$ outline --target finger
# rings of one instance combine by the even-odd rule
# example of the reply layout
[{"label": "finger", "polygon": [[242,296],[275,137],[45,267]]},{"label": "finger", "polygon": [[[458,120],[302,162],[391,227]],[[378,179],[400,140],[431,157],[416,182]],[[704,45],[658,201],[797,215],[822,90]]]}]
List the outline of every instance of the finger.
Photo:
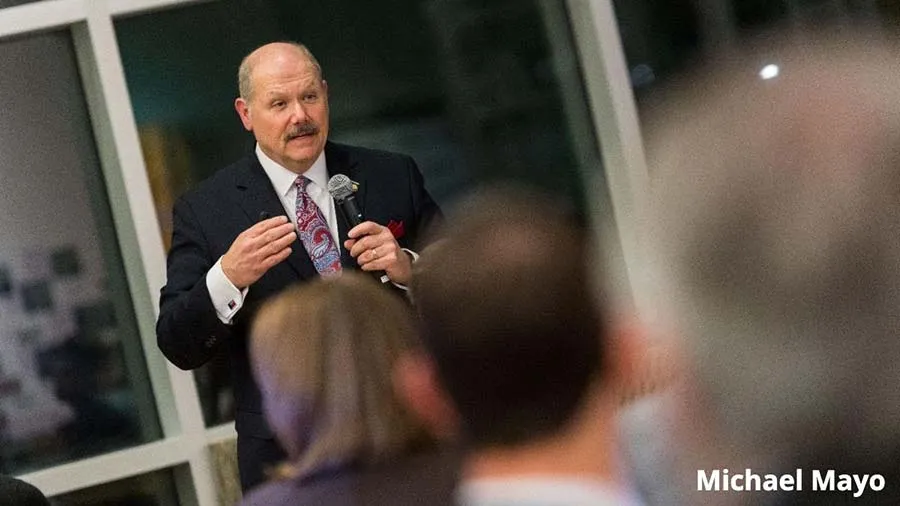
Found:
[{"label": "finger", "polygon": [[286,247],[271,255],[267,257],[262,261],[261,265],[266,272],[271,268],[280,263],[289,257],[292,251],[291,247]]},{"label": "finger", "polygon": [[268,230],[257,238],[257,246],[260,248],[277,241],[281,240],[290,235],[296,233],[293,224],[288,222]]},{"label": "finger", "polygon": [[374,263],[382,268],[391,266],[395,261],[397,257],[396,252],[387,246],[382,246],[366,250],[359,256],[358,261],[361,266]]},{"label": "finger", "polygon": [[396,260],[396,255],[390,254],[389,255],[381,256],[373,260],[368,261],[361,264],[360,268],[365,271],[369,271],[388,270],[393,266]]},{"label": "finger", "polygon": [[395,252],[399,250],[399,245],[386,228],[383,230],[387,233],[381,233],[377,235],[372,235],[366,236],[359,240],[355,246],[350,250],[353,257],[354,249],[357,254],[361,254],[368,250],[377,250],[378,256],[382,256],[391,251]]},{"label": "finger", "polygon": [[372,221],[366,221],[352,228],[348,233],[348,237],[352,239],[357,239],[363,236],[376,234],[380,232],[383,227]]},{"label": "finger", "polygon": [[358,240],[353,239],[349,239],[343,242],[344,246],[348,251],[349,251],[357,241]]},{"label": "finger", "polygon": [[284,249],[289,247],[297,238],[296,232],[292,231],[291,232],[275,240],[264,245],[260,250],[260,251],[264,258],[277,253]]},{"label": "finger", "polygon": [[[372,249],[366,249],[362,250],[353,257],[356,258],[357,262],[361,267],[375,260]],[[353,252],[351,252],[351,256],[353,256]]]},{"label": "finger", "polygon": [[378,239],[378,236],[370,235],[366,235],[354,241],[354,242],[349,249],[351,256],[355,257],[363,253],[368,250],[378,247],[381,243]]},{"label": "finger", "polygon": [[290,222],[287,216],[283,215],[277,216],[260,221],[248,229],[248,231],[252,231],[254,236],[261,235],[269,230]]},{"label": "finger", "polygon": [[377,248],[380,244],[371,236],[367,236],[357,241],[350,249],[351,256],[355,258],[373,249]]}]

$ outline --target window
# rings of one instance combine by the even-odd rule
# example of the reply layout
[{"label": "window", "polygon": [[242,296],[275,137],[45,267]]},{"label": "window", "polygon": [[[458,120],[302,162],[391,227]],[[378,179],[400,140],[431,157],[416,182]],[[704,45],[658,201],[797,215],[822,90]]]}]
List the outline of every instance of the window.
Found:
[{"label": "window", "polygon": [[110,506],[117,505],[140,506],[177,506],[183,503],[176,492],[174,470],[163,470],[152,473],[105,484],[71,493],[53,497],[51,502],[56,506]]},{"label": "window", "polygon": [[[645,113],[654,92],[664,86],[673,77],[704,61],[710,56],[736,48],[747,48],[775,33],[790,33],[805,29],[817,29],[832,23],[841,24],[845,29],[896,30],[900,25],[900,12],[893,2],[861,0],[699,0],[615,0],[614,4],[633,86],[641,113]],[[750,75],[771,76],[777,69],[777,55],[773,55],[772,62],[746,62],[758,68],[749,68]]]},{"label": "window", "polygon": [[[558,55],[575,55],[563,1],[505,0],[474,2],[463,0],[417,0],[332,2],[324,0],[300,3],[288,0],[224,0],[117,19],[115,26],[164,240],[170,240],[172,203],[182,192],[253,149],[253,136],[244,131],[231,103],[237,95],[236,72],[241,59],[256,46],[275,40],[296,40],[307,44],[323,66],[330,93],[331,140],[407,153],[416,158],[434,198],[446,206],[475,183],[506,178],[531,183],[561,194],[580,206],[581,198],[580,171],[600,171],[599,155],[589,122],[566,114],[567,106],[588,111],[575,58],[560,59]],[[208,425],[232,418],[225,357],[198,370],[196,377]]]},{"label": "window", "polygon": [[110,212],[69,31],[59,31],[0,42],[0,64],[4,69],[0,90],[6,98],[0,121],[0,181],[0,228],[5,232],[0,251],[0,444],[0,472],[16,474],[154,440],[162,437],[143,353]]}]

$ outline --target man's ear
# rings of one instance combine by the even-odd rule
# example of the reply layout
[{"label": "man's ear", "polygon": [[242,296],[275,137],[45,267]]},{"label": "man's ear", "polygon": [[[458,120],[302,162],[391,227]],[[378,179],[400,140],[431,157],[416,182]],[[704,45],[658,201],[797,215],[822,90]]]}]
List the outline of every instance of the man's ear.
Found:
[{"label": "man's ear", "polygon": [[249,105],[243,98],[239,97],[234,102],[235,108],[243,124],[244,128],[248,131],[252,131],[252,123],[250,110]]},{"label": "man's ear", "polygon": [[609,348],[611,378],[620,390],[623,401],[627,401],[665,389],[677,379],[680,368],[680,359],[673,344],[664,338],[649,335],[647,328],[634,320],[616,324]]},{"label": "man's ear", "polygon": [[405,353],[398,358],[393,369],[392,379],[395,393],[408,410],[439,440],[454,439],[459,431],[458,415],[449,398],[439,383],[435,367],[431,359],[423,351],[411,351]]},{"label": "man's ear", "polygon": [[647,358],[645,338],[639,325],[634,321],[620,321],[614,323],[609,331],[606,349],[606,364],[608,385],[612,386],[612,391],[616,392],[619,401],[627,401],[638,397],[644,393],[645,369],[644,362]]}]

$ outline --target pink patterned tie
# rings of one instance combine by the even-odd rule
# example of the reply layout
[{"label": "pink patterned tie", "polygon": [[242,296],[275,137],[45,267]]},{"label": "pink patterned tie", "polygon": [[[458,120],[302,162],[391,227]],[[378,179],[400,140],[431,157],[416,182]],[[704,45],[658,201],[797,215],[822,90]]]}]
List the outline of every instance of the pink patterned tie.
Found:
[{"label": "pink patterned tie", "polygon": [[307,192],[307,186],[311,181],[305,177],[299,175],[295,182],[297,190],[296,209],[298,234],[316,269],[323,276],[335,274],[341,272],[340,254],[321,211]]}]

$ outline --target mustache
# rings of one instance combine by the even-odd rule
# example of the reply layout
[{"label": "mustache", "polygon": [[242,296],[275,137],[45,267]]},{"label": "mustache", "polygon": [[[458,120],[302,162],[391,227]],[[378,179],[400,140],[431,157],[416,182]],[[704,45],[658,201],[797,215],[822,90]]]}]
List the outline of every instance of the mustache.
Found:
[{"label": "mustache", "polygon": [[299,136],[317,134],[319,131],[319,127],[314,122],[308,121],[293,127],[285,133],[285,139],[289,141]]}]

